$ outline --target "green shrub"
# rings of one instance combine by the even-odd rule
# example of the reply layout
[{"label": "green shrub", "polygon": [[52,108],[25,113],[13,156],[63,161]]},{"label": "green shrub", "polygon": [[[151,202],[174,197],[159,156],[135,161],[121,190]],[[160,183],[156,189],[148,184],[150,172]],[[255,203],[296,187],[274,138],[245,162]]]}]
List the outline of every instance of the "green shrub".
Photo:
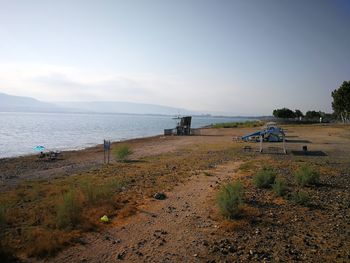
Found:
[{"label": "green shrub", "polygon": [[310,197],[308,193],[303,191],[297,191],[299,192],[294,192],[292,195],[292,201],[299,205],[308,206],[310,203]]},{"label": "green shrub", "polygon": [[252,127],[258,127],[263,125],[263,122],[261,121],[247,121],[243,122],[234,122],[218,123],[213,125],[212,127],[215,128],[235,128]]},{"label": "green shrub", "polygon": [[294,175],[296,180],[298,184],[302,186],[313,185],[317,185],[319,182],[319,177],[320,177],[318,172],[314,170],[310,167],[306,165],[303,165],[296,171]]},{"label": "green shrub", "polygon": [[276,176],[276,172],[269,168],[264,168],[260,170],[259,170],[255,176],[254,175],[253,181],[256,186],[260,188],[269,188],[274,183]]},{"label": "green shrub", "polygon": [[239,215],[243,201],[243,197],[244,191],[242,183],[238,182],[233,182],[235,183],[229,183],[221,187],[217,197],[217,203],[221,212],[224,217],[231,219],[236,217]]},{"label": "green shrub", "polygon": [[115,156],[118,161],[124,161],[133,153],[131,149],[128,145],[124,144],[125,145],[120,145],[114,152]]},{"label": "green shrub", "polygon": [[78,198],[76,191],[71,189],[67,192],[63,194],[62,201],[57,207],[57,224],[59,228],[62,228],[73,227],[79,223],[81,213],[82,205],[79,199]]},{"label": "green shrub", "polygon": [[277,177],[275,180],[274,184],[272,186],[273,192],[278,196],[284,196],[287,191],[287,184],[286,180],[280,177]]},{"label": "green shrub", "polygon": [[5,206],[1,205],[0,206],[0,229],[4,226],[6,225],[6,210]]}]

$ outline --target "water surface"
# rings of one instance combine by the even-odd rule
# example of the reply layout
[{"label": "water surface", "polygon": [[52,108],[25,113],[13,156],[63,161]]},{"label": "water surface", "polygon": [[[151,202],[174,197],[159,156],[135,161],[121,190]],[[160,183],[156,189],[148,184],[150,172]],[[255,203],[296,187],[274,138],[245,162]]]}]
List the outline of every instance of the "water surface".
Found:
[{"label": "water surface", "polygon": [[[105,138],[113,141],[117,141],[140,137],[144,137],[162,134],[164,129],[169,128],[174,128],[177,121],[168,116],[138,115],[114,114],[88,114],[46,113],[14,113],[0,112],[0,158],[17,156],[35,153],[33,149],[36,145],[41,145],[45,146],[47,150],[68,150],[81,149],[102,143]],[[204,117],[193,117],[192,122],[192,127],[197,128],[216,123],[234,121],[244,121],[248,118],[226,118]]]}]

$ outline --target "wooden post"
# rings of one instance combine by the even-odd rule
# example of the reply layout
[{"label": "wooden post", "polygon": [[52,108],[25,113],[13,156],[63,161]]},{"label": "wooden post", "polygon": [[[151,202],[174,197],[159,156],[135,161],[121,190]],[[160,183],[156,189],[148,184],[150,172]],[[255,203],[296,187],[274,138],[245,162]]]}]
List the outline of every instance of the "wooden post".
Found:
[{"label": "wooden post", "polygon": [[264,152],[263,151],[263,138],[261,134],[260,136],[260,153]]},{"label": "wooden post", "polygon": [[105,163],[109,164],[110,162],[110,148],[111,142],[110,140],[106,141],[108,140],[104,140],[103,146],[104,150],[104,164],[107,164]]},{"label": "wooden post", "polygon": [[111,142],[109,140],[108,142],[108,162],[107,162],[109,165],[110,161],[110,146]]},{"label": "wooden post", "polygon": [[106,162],[106,140],[103,141],[104,157],[104,165]]},{"label": "wooden post", "polygon": [[288,154],[287,153],[285,145],[285,136],[283,133],[282,137],[283,135],[283,148],[284,154]]}]

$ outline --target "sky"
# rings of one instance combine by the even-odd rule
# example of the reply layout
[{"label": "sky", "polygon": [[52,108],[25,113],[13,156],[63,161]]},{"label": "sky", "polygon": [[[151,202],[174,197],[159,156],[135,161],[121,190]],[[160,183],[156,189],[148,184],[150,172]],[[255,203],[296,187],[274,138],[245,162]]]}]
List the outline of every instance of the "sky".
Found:
[{"label": "sky", "polygon": [[293,109],[331,111],[331,91],[339,87],[344,80],[350,80],[350,1],[344,0],[240,0],[123,0],[55,0],[0,0],[0,91],[7,94],[33,97],[45,101],[124,101],[157,104],[204,112],[212,112],[236,115],[270,115],[275,108],[287,107]]}]

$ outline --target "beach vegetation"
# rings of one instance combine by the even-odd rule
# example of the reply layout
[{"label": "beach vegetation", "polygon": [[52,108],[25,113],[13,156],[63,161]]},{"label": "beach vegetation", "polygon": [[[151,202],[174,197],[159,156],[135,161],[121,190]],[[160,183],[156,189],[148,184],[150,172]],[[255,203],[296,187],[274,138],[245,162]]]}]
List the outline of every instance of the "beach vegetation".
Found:
[{"label": "beach vegetation", "polygon": [[350,121],[350,81],[344,81],[341,86],[337,89],[334,90],[331,94],[333,99],[332,106],[335,115],[345,123]]},{"label": "beach vegetation", "polygon": [[295,118],[296,116],[295,112],[294,112],[291,110],[287,108],[280,108],[282,109],[277,109],[273,110],[273,116],[277,118],[284,118],[282,119],[289,118]]},{"label": "beach vegetation", "polygon": [[255,127],[259,127],[263,125],[264,123],[261,121],[247,121],[243,122],[236,122],[218,123],[213,125],[212,127],[215,128],[241,128],[248,127],[246,128]]},{"label": "beach vegetation", "polygon": [[302,113],[303,112],[298,109],[297,108],[294,112],[295,117],[300,118],[300,117],[304,117],[304,114]]},{"label": "beach vegetation", "polygon": [[82,203],[79,199],[77,191],[73,189],[69,189],[67,192],[62,195],[62,199],[60,203],[58,204],[57,209],[57,224],[59,228],[71,228],[75,226],[80,222],[80,218],[82,207]]},{"label": "beach vegetation", "polygon": [[114,196],[116,193],[121,191],[125,183],[126,182],[120,181],[122,180],[112,179],[107,181],[101,184],[96,184],[92,179],[88,179],[83,182],[81,188],[80,188],[83,194],[85,202],[90,205],[92,205],[101,202],[108,202],[112,201]]},{"label": "beach vegetation", "polygon": [[243,196],[244,192],[243,185],[242,183],[237,181],[238,182],[232,182],[222,186],[218,194],[217,199],[217,203],[221,213],[225,218],[231,219],[236,218],[240,214],[243,202]]},{"label": "beach vegetation", "polygon": [[129,145],[125,144],[121,144],[123,145],[120,145],[115,149],[114,154],[117,160],[120,161],[126,161],[128,158],[133,152]]},{"label": "beach vegetation", "polygon": [[[12,208],[6,211],[6,228],[3,228],[7,238],[2,240],[2,244],[5,249],[15,255],[24,255],[28,257],[34,257],[49,256],[70,244],[77,242],[82,233],[104,227],[100,220],[101,216],[106,215],[112,220],[116,215],[121,218],[133,215],[137,211],[136,202],[141,195],[135,193],[141,191],[143,196],[151,196],[161,189],[172,189],[176,184],[193,175],[193,171],[207,171],[208,164],[219,163],[224,159],[233,159],[239,151],[238,147],[227,148],[227,145],[213,144],[184,149],[176,154],[172,152],[153,155],[144,158],[142,162],[137,163],[137,167],[128,163],[112,163],[108,166],[95,167],[85,171],[81,170],[68,176],[58,176],[49,180],[30,180],[24,181],[15,188],[0,193],[0,203]],[[14,244],[13,240],[19,240]],[[123,195],[119,194],[123,191]]]},{"label": "beach vegetation", "polygon": [[305,206],[309,206],[310,204],[310,197],[308,193],[304,191],[297,191],[293,193],[291,197],[293,202],[300,205]]},{"label": "beach vegetation", "polygon": [[281,177],[276,177],[276,178],[272,186],[273,192],[278,196],[284,196],[286,194],[287,190],[287,183],[285,179]]},{"label": "beach vegetation", "polygon": [[270,188],[271,186],[274,182],[276,177],[276,173],[273,169],[268,167],[264,167],[257,172],[253,179],[254,184],[259,188]]},{"label": "beach vegetation", "polygon": [[306,118],[309,119],[318,119],[323,116],[325,115],[325,113],[320,111],[310,110],[312,111],[307,111],[305,115]]},{"label": "beach vegetation", "polygon": [[300,168],[295,171],[294,176],[296,181],[299,185],[304,186],[316,185],[319,183],[320,177],[319,172],[307,165],[302,165]]}]

